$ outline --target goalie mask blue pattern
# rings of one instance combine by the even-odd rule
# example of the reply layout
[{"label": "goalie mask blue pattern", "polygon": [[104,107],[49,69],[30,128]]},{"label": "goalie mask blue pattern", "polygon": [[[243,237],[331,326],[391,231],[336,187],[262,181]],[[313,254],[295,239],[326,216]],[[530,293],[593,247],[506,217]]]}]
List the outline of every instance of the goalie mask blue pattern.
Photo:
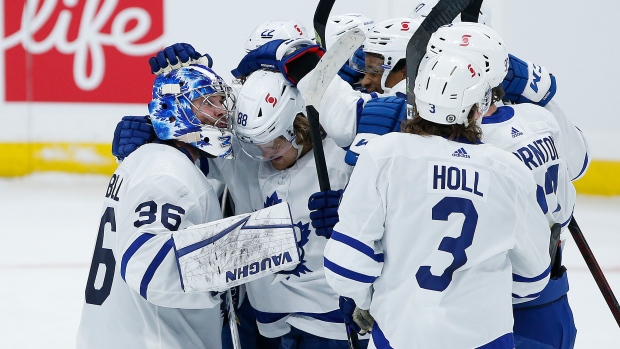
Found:
[{"label": "goalie mask blue pattern", "polygon": [[[157,137],[162,140],[176,139],[192,145],[214,157],[232,158],[231,135],[228,127],[230,116],[234,108],[235,100],[230,88],[225,81],[208,67],[197,65],[178,69],[157,77],[153,85],[152,100],[149,104],[149,112],[151,121]],[[192,101],[200,97],[207,98],[213,95],[220,95],[225,97],[224,107],[226,112],[224,117],[227,124],[226,128],[202,124],[194,112],[200,107],[196,105],[192,109]]]}]

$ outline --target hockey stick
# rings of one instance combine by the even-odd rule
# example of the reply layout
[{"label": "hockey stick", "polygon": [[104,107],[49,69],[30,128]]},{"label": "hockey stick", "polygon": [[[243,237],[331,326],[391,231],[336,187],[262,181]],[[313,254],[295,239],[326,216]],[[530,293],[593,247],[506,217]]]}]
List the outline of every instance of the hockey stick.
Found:
[{"label": "hockey stick", "polygon": [[[239,336],[236,319],[237,319],[236,313],[234,307],[234,303],[231,288],[226,291],[226,301],[228,308],[228,313],[229,327],[231,334],[232,343],[234,349],[241,349],[240,339]],[[224,188],[222,196],[221,208],[223,217],[226,218],[227,212],[229,189],[227,185]]]},{"label": "hockey stick", "polygon": [[474,22],[474,23],[478,22],[481,7],[483,0],[473,0],[469,6],[461,13],[461,21],[464,22]]},{"label": "hockey stick", "polygon": [[[317,109],[312,105],[318,105],[319,99],[315,104],[311,104],[307,98],[305,98],[307,105],[307,111],[310,131],[318,177],[320,190],[325,191],[330,190],[330,185],[322,142],[322,136],[320,130],[319,115]],[[336,0],[319,0],[314,16],[313,21],[315,32],[315,37],[318,45],[325,48],[325,31],[330,12]]]},{"label": "hockey stick", "polygon": [[573,217],[569,223],[568,228],[585,261],[599,288],[617,323],[620,327],[620,306],[615,296],[591,250],[583,234],[574,217]]},{"label": "hockey stick", "polygon": [[315,33],[315,37],[317,44],[324,48],[325,48],[325,33],[327,21],[332,8],[336,0],[320,0],[317,6],[314,16],[313,21]]},{"label": "hockey stick", "polygon": [[410,39],[407,46],[406,53],[407,85],[408,118],[413,118],[413,107],[415,100],[413,92],[419,65],[426,52],[426,48],[432,34],[440,27],[450,23],[455,19],[458,14],[462,12],[471,4],[473,0],[440,0],[433,8]]},{"label": "hockey stick", "polygon": [[330,190],[329,180],[322,143],[322,139],[320,131],[319,114],[316,108],[320,103],[323,96],[327,88],[342,66],[359,47],[363,42],[365,37],[363,33],[358,27],[343,34],[323,56],[317,65],[308,75],[307,86],[302,92],[306,105],[311,132],[313,148],[319,181],[320,190],[325,191]]},{"label": "hockey stick", "polygon": [[[325,54],[310,74],[307,87],[304,94],[310,127],[316,166],[320,189],[322,191],[330,190],[329,180],[322,143],[322,138],[320,133],[319,114],[315,106],[318,106],[327,88],[342,66],[360,46],[363,42],[365,37],[363,33],[359,28],[355,28],[341,36]],[[346,326],[347,335],[350,349],[359,349],[359,340],[356,332],[351,330]]]}]

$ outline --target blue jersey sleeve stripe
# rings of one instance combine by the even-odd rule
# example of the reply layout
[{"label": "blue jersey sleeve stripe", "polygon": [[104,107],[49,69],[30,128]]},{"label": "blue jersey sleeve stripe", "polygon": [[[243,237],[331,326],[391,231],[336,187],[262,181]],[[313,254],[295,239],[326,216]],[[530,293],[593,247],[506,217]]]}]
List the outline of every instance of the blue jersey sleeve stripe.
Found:
[{"label": "blue jersey sleeve stripe", "polygon": [[532,294],[525,296],[520,296],[513,293],[512,296],[512,297],[517,299],[532,298],[536,298],[542,293],[540,292]]},{"label": "blue jersey sleeve stripe", "polygon": [[370,258],[378,262],[384,262],[384,254],[380,253],[381,254],[375,254],[374,250],[370,247],[362,242],[351,237],[338,232],[334,230],[331,237],[331,240],[337,241],[342,243],[366,255]]},{"label": "blue jersey sleeve stripe", "polygon": [[257,310],[253,308],[254,314],[257,322],[264,324],[267,324],[276,322],[280,320],[289,315],[291,314],[289,313],[274,313],[264,312]]},{"label": "blue jersey sleeve stripe", "polygon": [[249,216],[243,219],[242,219],[233,225],[229,227],[221,232],[211,237],[180,249],[177,252],[177,257],[181,257],[192,252],[217,241],[222,238],[235,229],[239,226],[246,223],[250,218]]},{"label": "blue jersey sleeve stripe", "polygon": [[582,176],[588,166],[589,162],[589,158],[587,152],[585,155],[584,162],[582,168],[580,172],[576,177],[572,179],[573,181]]},{"label": "blue jersey sleeve stripe", "polygon": [[376,277],[363,274],[356,272],[340,266],[324,257],[324,266],[328,269],[337,274],[349,279],[360,282],[365,283],[373,283],[376,279]]},{"label": "blue jersey sleeve stripe", "polygon": [[390,344],[388,339],[387,339],[382,331],[379,327],[379,326],[376,320],[371,331],[372,337],[373,343],[377,349],[393,349]]},{"label": "blue jersey sleeve stripe", "polygon": [[147,292],[148,286],[154,276],[157,269],[161,264],[169,252],[174,246],[174,241],[170,238],[161,248],[155,256],[150,264],[147,268],[143,277],[141,281],[140,288],[140,294],[143,298],[147,299]]},{"label": "blue jersey sleeve stripe", "polygon": [[551,269],[550,265],[543,273],[539,275],[532,278],[529,278],[518,275],[513,273],[513,281],[518,282],[531,283],[542,280],[543,279],[549,275]]},{"label": "blue jersey sleeve stripe", "polygon": [[129,247],[122,256],[121,265],[120,271],[122,279],[126,281],[125,277],[127,265],[132,256],[136,253],[138,249],[142,246],[150,239],[155,236],[154,234],[144,233],[134,240]]}]

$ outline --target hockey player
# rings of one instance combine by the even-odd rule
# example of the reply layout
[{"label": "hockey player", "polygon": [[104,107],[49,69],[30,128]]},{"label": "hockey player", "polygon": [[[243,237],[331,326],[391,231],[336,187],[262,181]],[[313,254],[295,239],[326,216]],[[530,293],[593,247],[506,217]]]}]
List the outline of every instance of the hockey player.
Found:
[{"label": "hockey player", "polygon": [[[583,134],[555,106],[556,115],[531,102],[507,106],[498,106],[493,104],[481,120],[481,128],[483,132],[483,141],[497,146],[514,154],[534,175],[538,187],[537,195],[540,206],[547,217],[549,227],[557,223],[564,227],[568,224],[572,216],[576,193],[572,181],[584,172],[588,162],[587,147]],[[540,348],[573,349],[576,331],[572,312],[567,300],[568,284],[566,269],[562,266],[560,246],[553,262],[550,282],[537,299],[514,305],[516,348]],[[508,70],[508,53],[501,37],[489,27],[473,23],[460,23],[439,28],[431,37],[427,52],[430,56],[447,52],[465,55],[486,68],[488,82],[493,86],[493,102],[499,102],[503,96],[502,83]],[[539,70],[541,90],[549,75]],[[465,35],[468,39],[467,45],[461,45]]]},{"label": "hockey player", "polygon": [[207,292],[184,292],[179,272],[175,239],[186,227],[219,219],[221,215],[216,195],[195,163],[201,154],[213,157],[229,157],[231,134],[227,130],[227,121],[234,105],[234,99],[227,84],[207,66],[184,67],[174,72],[158,76],[153,87],[153,99],[149,106],[150,118],[155,128],[158,141],[141,147],[124,160],[112,176],[106,195],[100,226],[85,294],[85,301],[77,337],[77,348],[220,348],[221,319],[218,295]]},{"label": "hockey player", "polygon": [[[325,36],[325,48],[329,49],[332,44],[335,43],[340,36],[354,28],[359,28],[365,33],[369,32],[375,24],[374,20],[360,14],[351,13],[353,14],[347,14],[331,16],[326,23]],[[361,81],[364,76],[365,64],[365,53],[361,46],[344,65],[338,74],[341,78],[351,85],[355,90],[361,90]]]},{"label": "hockey player", "polygon": [[[511,294],[522,299],[534,299],[547,283],[549,269],[549,236],[547,222],[537,203],[535,185],[532,175],[513,155],[490,145],[479,144],[481,134],[475,120],[489,108],[490,88],[480,68],[471,60],[453,55],[443,54],[432,58],[418,76],[415,83],[416,115],[403,126],[403,133],[392,133],[376,139],[363,148],[339,208],[340,218],[325,249],[325,262],[327,282],[340,294],[352,298],[359,307],[353,317],[366,319],[363,330],[372,331],[371,348],[513,348]],[[518,281],[518,286],[512,287],[513,278]]]},{"label": "hockey player", "polygon": [[[323,266],[323,250],[329,237],[319,230],[313,231],[310,225],[309,211],[307,207],[308,196],[319,190],[308,122],[305,116],[305,105],[299,91],[288,82],[280,73],[260,70],[253,73],[244,84],[238,97],[237,113],[233,123],[234,134],[239,138],[242,151],[254,159],[260,160],[258,173],[247,173],[248,179],[258,178],[260,193],[264,201],[263,208],[284,200],[290,204],[294,225],[298,228],[300,253],[302,262],[293,270],[281,273],[272,279],[264,278],[247,284],[249,300],[256,311],[256,316],[261,334],[271,337],[281,337],[280,348],[349,348],[343,319],[339,309],[338,296],[326,283]],[[344,151],[335,145],[331,139],[325,138],[323,142],[330,182],[335,190],[345,188],[352,168],[343,162]]]}]

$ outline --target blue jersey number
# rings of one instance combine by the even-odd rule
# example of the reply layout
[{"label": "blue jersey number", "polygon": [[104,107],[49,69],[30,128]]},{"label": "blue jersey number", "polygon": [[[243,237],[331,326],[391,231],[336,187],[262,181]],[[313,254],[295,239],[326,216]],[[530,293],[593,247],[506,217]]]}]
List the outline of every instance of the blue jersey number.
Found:
[{"label": "blue jersey number", "polygon": [[445,290],[452,280],[453,273],[467,262],[467,257],[465,249],[471,246],[478,219],[478,215],[472,200],[456,197],[445,197],[437,204],[432,208],[432,220],[447,221],[450,215],[454,213],[462,213],[465,217],[460,236],[455,238],[451,237],[444,237],[439,245],[438,249],[452,254],[454,259],[451,265],[450,264],[440,276],[432,275],[430,266],[421,266],[416,273],[416,278],[420,287],[426,289],[440,292]]},{"label": "blue jersey number", "polygon": [[[551,194],[556,195],[558,183],[558,178],[559,164],[554,165],[550,166],[545,174],[545,183],[544,188],[539,185],[537,188],[537,200],[544,214],[546,214],[549,210],[548,204],[545,196]],[[561,209],[561,208],[558,202],[558,206],[554,210],[555,213]]]},{"label": "blue jersey number", "polygon": [[[104,233],[105,227],[108,223],[112,232],[116,232],[116,223],[115,219],[114,208],[108,207],[105,211],[101,219],[95,247],[86,286],[85,295],[86,303],[96,305],[102,305],[110,294],[114,275],[116,261],[112,249],[103,248]],[[100,263],[105,266],[105,273],[102,285],[98,290],[95,286],[95,282]]]}]

